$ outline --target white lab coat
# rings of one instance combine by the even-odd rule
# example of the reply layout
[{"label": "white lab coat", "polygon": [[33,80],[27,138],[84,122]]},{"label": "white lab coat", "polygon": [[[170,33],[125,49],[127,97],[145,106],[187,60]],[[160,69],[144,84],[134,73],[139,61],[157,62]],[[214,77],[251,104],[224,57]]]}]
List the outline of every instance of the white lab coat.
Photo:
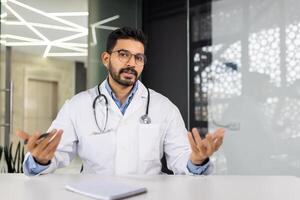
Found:
[{"label": "white lab coat", "polygon": [[[43,171],[41,174],[53,172],[57,168],[64,167],[68,165],[77,153],[83,161],[83,173],[114,174],[159,174],[161,171],[161,164],[160,159],[165,151],[168,167],[176,174],[188,174],[187,163],[191,152],[187,136],[187,131],[185,127],[184,122],[177,107],[168,99],[155,91],[150,90],[150,96],[149,115],[152,121],[151,124],[140,124],[140,117],[145,114],[147,99],[147,88],[138,80],[138,89],[135,94],[124,115],[121,112],[107,91],[104,82],[100,85],[101,93],[108,98],[108,121],[107,128],[112,130],[105,134],[92,134],[99,131],[94,120],[92,105],[94,99],[97,95],[97,87],[82,92],[65,102],[57,117],[53,122],[49,130],[55,129],[63,129],[63,135],[54,157],[51,161],[50,167]],[[99,127],[104,128],[105,114],[105,101],[101,97],[96,106],[96,110]]]}]

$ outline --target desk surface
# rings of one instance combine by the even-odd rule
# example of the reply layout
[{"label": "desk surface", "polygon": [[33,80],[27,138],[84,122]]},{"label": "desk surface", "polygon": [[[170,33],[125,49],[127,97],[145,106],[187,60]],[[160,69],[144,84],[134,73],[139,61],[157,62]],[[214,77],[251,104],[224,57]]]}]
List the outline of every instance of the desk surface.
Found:
[{"label": "desk surface", "polygon": [[29,178],[22,174],[0,174],[0,199],[11,200],[58,200],[62,199],[67,200],[87,200],[92,199],[66,190],[64,185],[67,183],[85,179],[93,179],[110,178],[125,183],[144,186],[148,189],[147,193],[137,196],[128,199],[145,199],[154,200],[158,199],[169,200],[190,200],[194,199],[213,200],[300,200],[300,178],[289,176],[170,176],[166,175],[148,176],[124,176],[112,177],[97,175],[75,175],[53,174]]}]

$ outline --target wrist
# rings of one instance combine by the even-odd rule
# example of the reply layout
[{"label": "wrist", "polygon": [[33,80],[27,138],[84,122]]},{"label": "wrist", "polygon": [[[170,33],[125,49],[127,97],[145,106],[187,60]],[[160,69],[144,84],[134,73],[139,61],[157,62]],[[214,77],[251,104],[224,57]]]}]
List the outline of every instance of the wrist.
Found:
[{"label": "wrist", "polygon": [[208,157],[198,158],[192,155],[191,155],[190,159],[192,163],[192,164],[201,166],[202,165],[206,164],[209,160],[209,158]]},{"label": "wrist", "polygon": [[33,156],[32,156],[35,162],[40,165],[45,166],[49,165],[51,162],[51,160],[39,160]]}]

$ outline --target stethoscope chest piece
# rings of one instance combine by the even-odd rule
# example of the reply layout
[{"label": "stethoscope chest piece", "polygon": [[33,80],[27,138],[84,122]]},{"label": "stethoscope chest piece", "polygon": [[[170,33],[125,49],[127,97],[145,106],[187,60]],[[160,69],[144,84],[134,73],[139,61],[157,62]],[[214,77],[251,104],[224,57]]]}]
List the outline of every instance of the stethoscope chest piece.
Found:
[{"label": "stethoscope chest piece", "polygon": [[151,118],[146,114],[142,115],[140,118],[140,122],[143,124],[150,124],[151,122]]}]

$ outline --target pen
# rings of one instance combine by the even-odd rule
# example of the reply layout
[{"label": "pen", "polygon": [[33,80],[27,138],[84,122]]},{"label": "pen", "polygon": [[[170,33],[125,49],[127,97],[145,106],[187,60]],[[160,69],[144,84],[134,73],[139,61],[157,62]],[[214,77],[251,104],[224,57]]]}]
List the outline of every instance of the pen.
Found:
[{"label": "pen", "polygon": [[[44,133],[40,135],[38,139],[39,140],[43,138],[45,138],[51,133]],[[56,132],[49,141],[49,143],[54,139],[57,134]],[[27,139],[25,140],[24,141],[25,146],[28,142],[28,139]]]}]

